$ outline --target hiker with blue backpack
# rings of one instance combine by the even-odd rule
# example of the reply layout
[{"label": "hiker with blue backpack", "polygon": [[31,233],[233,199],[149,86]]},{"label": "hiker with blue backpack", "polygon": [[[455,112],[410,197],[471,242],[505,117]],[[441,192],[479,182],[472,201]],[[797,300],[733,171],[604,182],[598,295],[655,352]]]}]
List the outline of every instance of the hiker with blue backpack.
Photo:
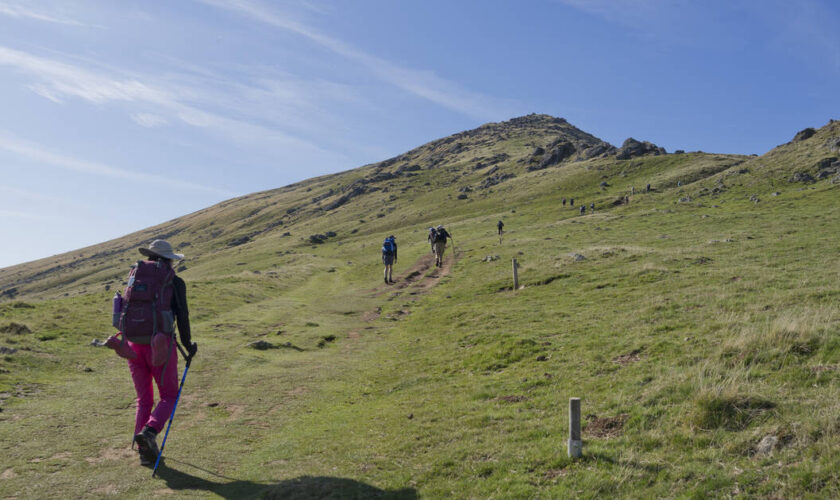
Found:
[{"label": "hiker with blue backpack", "polygon": [[[118,355],[127,359],[137,398],[134,434],[133,442],[137,444],[141,465],[154,465],[159,455],[156,437],[172,414],[179,395],[177,342],[174,335],[176,322],[181,342],[189,353],[186,357],[188,366],[197,350],[197,345],[191,341],[191,335],[185,283],[175,272],[171,262],[183,259],[183,255],[174,253],[171,244],[165,240],[155,240],[147,247],[140,247],[139,252],[147,258],[136,262],[130,271],[124,296],[115,295],[113,324],[120,332],[109,338],[106,345],[114,349]],[[153,383],[158,387],[159,401],[155,407]]]},{"label": "hiker with blue backpack", "polygon": [[386,237],[383,243],[382,252],[382,260],[385,267],[384,272],[384,280],[386,284],[395,282],[392,279],[392,269],[393,265],[397,260],[397,246],[394,235],[391,235]]}]

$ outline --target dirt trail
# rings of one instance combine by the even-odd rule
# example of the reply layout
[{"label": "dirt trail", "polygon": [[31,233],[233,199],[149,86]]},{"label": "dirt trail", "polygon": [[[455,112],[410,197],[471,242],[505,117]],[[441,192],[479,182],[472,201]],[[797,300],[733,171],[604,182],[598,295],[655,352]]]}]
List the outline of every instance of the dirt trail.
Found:
[{"label": "dirt trail", "polygon": [[[430,254],[424,254],[409,268],[397,276],[394,284],[381,284],[371,291],[373,297],[380,297],[390,293],[389,301],[406,293],[412,297],[408,300],[414,301],[438,284],[442,278],[450,273],[455,260],[453,253],[446,257],[442,267],[436,268],[434,264],[434,256]],[[380,317],[382,308],[378,307],[374,310],[365,312],[361,318],[366,322],[373,322]],[[352,339],[359,339],[361,332],[359,328],[348,332],[348,337]],[[409,310],[402,310],[399,314],[410,314]]]},{"label": "dirt trail", "polygon": [[[422,256],[408,269],[399,274],[396,279],[396,283],[390,285],[382,284],[377,287],[374,291],[374,296],[381,296],[395,289],[401,291],[410,287],[420,292],[428,290],[438,283],[442,277],[448,275],[451,271],[454,259],[450,256],[445,258],[442,268],[434,268],[434,256],[431,254],[426,254]],[[429,273],[430,268],[434,271]]]}]

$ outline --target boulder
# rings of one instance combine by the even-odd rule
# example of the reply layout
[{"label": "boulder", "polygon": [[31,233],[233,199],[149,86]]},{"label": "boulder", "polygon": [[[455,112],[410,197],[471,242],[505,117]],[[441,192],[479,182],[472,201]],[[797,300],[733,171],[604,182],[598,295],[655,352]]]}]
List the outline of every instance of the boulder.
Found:
[{"label": "boulder", "polygon": [[810,182],[814,182],[815,179],[807,172],[796,172],[789,180],[789,182],[803,182],[807,183]]},{"label": "boulder", "polygon": [[818,169],[833,168],[835,164],[840,165],[837,157],[828,157],[820,160],[816,163],[815,167]]},{"label": "boulder", "polygon": [[532,166],[527,169],[529,170],[541,170],[560,163],[564,160],[573,155],[576,151],[575,146],[569,142],[561,142],[553,146],[553,147],[548,153],[544,155],[538,166]]},{"label": "boulder", "polygon": [[233,240],[229,241],[227,245],[230,247],[237,246],[244,244],[250,241],[251,240],[250,236],[241,236],[243,237],[233,239]]},{"label": "boulder", "polygon": [[659,155],[666,154],[665,149],[647,141],[641,142],[629,137],[617,151],[616,158],[620,160],[630,159],[630,158],[648,155]]},{"label": "boulder", "polygon": [[277,347],[269,342],[262,340],[251,342],[252,343],[247,344],[247,348],[248,347],[259,350],[267,350]]},{"label": "boulder", "polygon": [[27,325],[19,323],[12,322],[7,325],[0,327],[0,333],[9,333],[18,335],[31,333],[31,329]]},{"label": "boulder", "polygon": [[616,148],[610,144],[605,142],[601,142],[581,151],[580,158],[584,160],[594,158],[600,156],[609,154],[616,151]]},{"label": "boulder", "polygon": [[776,436],[772,435],[768,435],[763,437],[760,442],[756,446],[755,451],[757,455],[767,455],[771,454],[778,444],[779,440]]},{"label": "boulder", "polygon": [[490,176],[486,178],[479,184],[478,189],[486,189],[493,186],[498,184],[508,179],[515,177],[515,175],[508,173],[497,173],[496,175]]},{"label": "boulder", "polygon": [[806,128],[797,133],[794,137],[792,142],[800,142],[808,139],[817,133],[814,128]]}]

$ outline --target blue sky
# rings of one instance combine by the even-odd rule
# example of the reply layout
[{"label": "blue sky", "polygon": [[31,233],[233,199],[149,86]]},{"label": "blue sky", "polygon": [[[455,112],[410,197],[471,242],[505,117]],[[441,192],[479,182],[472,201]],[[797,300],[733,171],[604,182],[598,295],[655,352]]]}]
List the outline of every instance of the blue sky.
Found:
[{"label": "blue sky", "polygon": [[176,1],[0,0],[0,237],[0,268],[94,244],[198,210],[230,197],[278,187],[313,176],[345,170],[390,157],[441,136],[533,112],[562,116],[581,129],[617,145],[630,135],[668,148],[729,153],[762,153],[790,139],[796,131],[840,116],[840,2],[829,0],[550,0],[400,1],[378,0],[180,0]]}]

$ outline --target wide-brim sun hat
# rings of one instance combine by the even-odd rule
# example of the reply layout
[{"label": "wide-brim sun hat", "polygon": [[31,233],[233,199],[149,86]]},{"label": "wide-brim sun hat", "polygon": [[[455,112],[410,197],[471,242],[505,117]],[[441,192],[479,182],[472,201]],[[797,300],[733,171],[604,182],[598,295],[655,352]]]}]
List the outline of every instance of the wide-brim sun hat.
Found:
[{"label": "wide-brim sun hat", "polygon": [[142,255],[151,257],[153,256],[157,256],[173,260],[180,260],[184,258],[183,254],[174,253],[171,244],[165,240],[158,239],[151,242],[148,246],[139,248],[139,251]]}]

